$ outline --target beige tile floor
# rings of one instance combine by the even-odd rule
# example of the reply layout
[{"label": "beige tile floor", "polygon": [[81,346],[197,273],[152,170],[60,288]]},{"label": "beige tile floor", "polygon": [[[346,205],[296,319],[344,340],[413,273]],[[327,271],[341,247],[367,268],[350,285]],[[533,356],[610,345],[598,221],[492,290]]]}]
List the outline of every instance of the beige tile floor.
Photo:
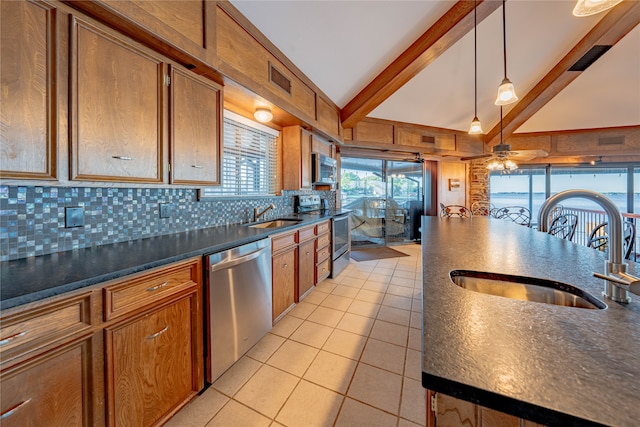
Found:
[{"label": "beige tile floor", "polygon": [[411,256],[360,262],[352,261],[337,278],[324,280],[283,318],[273,328],[268,334],[209,388],[175,415],[166,425],[194,427],[305,426],[388,426],[407,427],[425,424],[425,392],[420,383],[421,372],[422,280],[419,245],[413,244],[393,247]]}]

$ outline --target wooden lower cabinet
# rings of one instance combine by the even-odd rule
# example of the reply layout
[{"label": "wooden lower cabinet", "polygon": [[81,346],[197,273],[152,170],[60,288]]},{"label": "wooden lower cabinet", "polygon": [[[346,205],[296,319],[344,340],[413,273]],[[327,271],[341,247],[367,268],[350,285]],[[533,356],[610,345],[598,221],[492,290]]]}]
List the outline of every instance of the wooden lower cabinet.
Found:
[{"label": "wooden lower cabinet", "polygon": [[88,426],[101,425],[105,422],[100,391],[101,377],[101,334],[97,333],[73,341],[53,350],[41,354],[27,361],[14,366],[2,372],[0,379],[0,418],[2,426]]},{"label": "wooden lower cabinet", "polygon": [[198,390],[193,390],[192,330],[194,326],[191,321],[192,297],[185,297],[167,306],[154,311],[136,319],[118,324],[105,330],[107,357],[106,361],[107,375],[108,425],[126,425],[149,426],[169,417],[179,405],[192,397]]},{"label": "wooden lower cabinet", "polygon": [[427,427],[458,427],[462,426],[469,427],[543,427],[543,424],[539,424],[511,415],[443,394],[427,390]]},{"label": "wooden lower cabinet", "polygon": [[299,294],[298,299],[302,299],[305,294],[311,290],[316,283],[315,278],[315,250],[316,240],[315,239],[299,244],[299,261],[298,292]]},{"label": "wooden lower cabinet", "polygon": [[272,258],[273,300],[273,320],[275,321],[295,303],[295,291],[297,284],[297,268],[298,246],[292,246],[278,253],[274,253]]}]

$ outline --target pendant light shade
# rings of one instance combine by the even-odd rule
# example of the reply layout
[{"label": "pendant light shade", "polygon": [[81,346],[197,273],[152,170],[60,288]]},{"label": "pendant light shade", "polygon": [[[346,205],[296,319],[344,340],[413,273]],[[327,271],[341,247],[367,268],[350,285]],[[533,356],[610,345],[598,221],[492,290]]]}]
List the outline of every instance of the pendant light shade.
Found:
[{"label": "pendant light shade", "polygon": [[477,115],[477,0],[475,0],[474,3],[474,117],[471,123],[470,128],[468,133],[472,135],[482,134],[483,132],[480,122]]},{"label": "pendant light shade", "polygon": [[498,89],[498,94],[494,105],[507,105],[517,101],[518,98],[515,92],[515,89],[512,83],[509,79],[505,77],[502,82]]},{"label": "pendant light shade", "polygon": [[516,102],[518,98],[515,92],[514,86],[507,76],[507,66],[506,43],[506,21],[505,0],[502,3],[503,21],[503,50],[504,72],[504,78],[498,90],[498,94],[496,99],[495,104],[501,106],[510,104]]},{"label": "pendant light shade", "polygon": [[473,135],[482,134],[483,134],[483,130],[482,129],[481,124],[477,116],[475,116],[472,121],[470,127],[470,128],[468,133]]},{"label": "pendant light shade", "polygon": [[574,16],[581,17],[588,16],[602,12],[609,9],[613,7],[623,0],[578,0],[576,6],[574,7],[573,14]]}]

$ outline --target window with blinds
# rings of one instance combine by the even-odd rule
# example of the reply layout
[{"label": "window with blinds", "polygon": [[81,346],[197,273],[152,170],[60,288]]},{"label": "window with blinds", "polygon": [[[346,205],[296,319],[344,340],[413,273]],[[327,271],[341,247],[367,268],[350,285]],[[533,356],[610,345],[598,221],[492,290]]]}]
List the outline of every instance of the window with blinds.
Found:
[{"label": "window with blinds", "polygon": [[277,133],[270,129],[261,130],[242,117],[225,112],[223,137],[224,143],[222,165],[222,185],[216,189],[215,193],[221,195],[268,195],[275,194],[278,190],[277,161]]}]

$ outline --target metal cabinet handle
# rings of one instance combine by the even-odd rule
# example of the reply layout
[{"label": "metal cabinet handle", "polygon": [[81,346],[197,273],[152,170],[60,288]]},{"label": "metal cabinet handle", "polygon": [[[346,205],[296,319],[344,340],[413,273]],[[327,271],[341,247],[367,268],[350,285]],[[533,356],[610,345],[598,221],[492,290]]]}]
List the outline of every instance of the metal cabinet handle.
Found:
[{"label": "metal cabinet handle", "polygon": [[205,167],[202,165],[191,165],[192,169],[193,168],[201,169]]},{"label": "metal cabinet handle", "polygon": [[146,337],[146,339],[150,339],[149,340],[157,338],[159,336],[164,333],[169,329],[168,325],[161,330],[157,332]]},{"label": "metal cabinet handle", "polygon": [[5,345],[14,340],[23,336],[27,334],[29,332],[26,330],[21,332],[20,332],[10,336],[4,339],[0,340],[0,346]]},{"label": "metal cabinet handle", "polygon": [[120,160],[125,160],[130,161],[128,160],[133,160],[133,158],[126,156],[112,156],[112,158]]},{"label": "metal cabinet handle", "polygon": [[14,414],[15,412],[28,403],[33,399],[31,398],[28,399],[18,404],[1,414],[0,415],[0,420],[2,420]]},{"label": "metal cabinet handle", "polygon": [[283,268],[287,268],[288,266],[288,265],[286,262],[283,266]]},{"label": "metal cabinet handle", "polygon": [[151,292],[155,291],[167,285],[169,283],[167,282],[163,282],[163,283],[146,289],[146,291]]}]

